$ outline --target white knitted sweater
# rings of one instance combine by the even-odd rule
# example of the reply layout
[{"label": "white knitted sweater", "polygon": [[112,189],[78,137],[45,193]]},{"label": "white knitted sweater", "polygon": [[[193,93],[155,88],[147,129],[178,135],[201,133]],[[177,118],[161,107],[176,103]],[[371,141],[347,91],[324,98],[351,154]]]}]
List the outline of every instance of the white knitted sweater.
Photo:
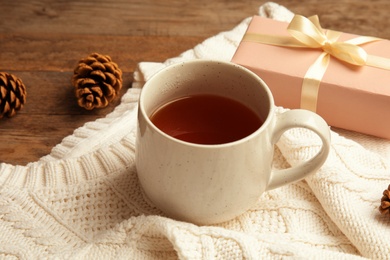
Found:
[{"label": "white knitted sweater", "polygon": [[[178,61],[199,58],[230,60],[250,20],[248,17],[235,28],[212,37],[190,50],[163,63],[141,63],[135,75],[135,84],[123,97],[120,105],[111,113],[104,118],[88,123],[77,129],[54,148],[50,154],[23,167],[0,163],[0,259],[177,259],[270,259],[293,258],[324,259],[351,259],[363,257],[374,259],[385,259],[390,257],[390,218],[381,216],[378,210],[382,191],[390,184],[390,141],[341,130],[332,131],[332,149],[329,159],[317,173],[303,181],[264,193],[250,210],[233,220],[213,226],[198,226],[166,218],[143,195],[138,184],[134,163],[134,149],[138,95],[143,82],[164,66]],[[276,169],[298,164],[315,154],[319,145],[317,137],[305,130],[295,129],[287,132],[277,144],[274,162]],[[274,3],[268,3],[260,7],[260,15],[286,21],[290,20],[293,14],[288,10]]]}]

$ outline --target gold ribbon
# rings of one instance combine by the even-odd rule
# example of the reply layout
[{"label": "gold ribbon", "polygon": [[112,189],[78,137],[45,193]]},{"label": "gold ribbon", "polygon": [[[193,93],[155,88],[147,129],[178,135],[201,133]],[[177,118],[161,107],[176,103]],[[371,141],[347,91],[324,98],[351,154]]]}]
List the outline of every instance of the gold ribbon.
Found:
[{"label": "gold ribbon", "polygon": [[381,40],[380,38],[365,36],[361,36],[342,42],[337,41],[341,34],[341,32],[330,30],[323,30],[319,22],[318,16],[314,16],[307,18],[296,14],[288,26],[287,31],[293,37],[250,33],[244,34],[243,41],[287,47],[300,48],[310,48],[322,50],[321,54],[309,68],[304,76],[301,93],[301,108],[307,109],[316,112],[317,106],[318,94],[320,83],[328,67],[331,56],[350,64],[357,66],[369,66],[383,69],[390,70],[390,59],[367,54],[365,50],[358,45],[360,45]]}]

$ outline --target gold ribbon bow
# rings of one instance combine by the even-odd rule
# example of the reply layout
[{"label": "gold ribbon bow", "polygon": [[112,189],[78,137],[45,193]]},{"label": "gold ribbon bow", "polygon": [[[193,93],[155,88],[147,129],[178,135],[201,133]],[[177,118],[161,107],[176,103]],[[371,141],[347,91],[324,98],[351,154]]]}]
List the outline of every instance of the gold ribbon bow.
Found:
[{"label": "gold ribbon bow", "polygon": [[370,66],[390,70],[390,60],[379,56],[368,55],[364,49],[359,46],[360,45],[380,40],[380,38],[365,36],[361,36],[342,42],[337,41],[341,34],[341,32],[330,30],[323,30],[319,22],[318,16],[314,16],[307,18],[296,14],[288,26],[287,31],[293,37],[248,33],[243,36],[243,41],[255,42],[265,44],[288,47],[299,48],[308,48],[319,49],[323,51],[313,64],[308,69],[304,77],[301,95],[301,108],[307,109],[315,112],[317,108],[317,102],[320,83],[327,69],[331,56],[350,64],[358,66]]}]

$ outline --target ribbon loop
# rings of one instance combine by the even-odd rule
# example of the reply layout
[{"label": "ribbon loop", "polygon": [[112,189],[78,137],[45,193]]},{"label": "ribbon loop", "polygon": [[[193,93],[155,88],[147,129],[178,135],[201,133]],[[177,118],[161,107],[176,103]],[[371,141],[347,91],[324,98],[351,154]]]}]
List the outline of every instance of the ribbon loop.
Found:
[{"label": "ribbon loop", "polygon": [[308,47],[313,48],[321,48],[325,43],[329,41],[325,34],[323,33],[322,29],[319,24],[314,23],[309,19],[305,17],[299,15],[295,15],[289,25],[287,29],[290,35]]},{"label": "ribbon loop", "polygon": [[329,52],[327,51],[330,55],[338,59],[346,62],[350,64],[358,66],[362,66],[366,65],[367,55],[366,51],[362,48],[353,44],[336,42],[331,44],[331,47]]}]

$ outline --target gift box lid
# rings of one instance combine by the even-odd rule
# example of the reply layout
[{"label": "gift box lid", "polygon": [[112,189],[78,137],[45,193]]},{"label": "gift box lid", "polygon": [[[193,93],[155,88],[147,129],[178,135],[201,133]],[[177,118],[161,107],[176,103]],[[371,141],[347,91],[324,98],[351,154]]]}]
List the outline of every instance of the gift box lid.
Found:
[{"label": "gift box lid", "polygon": [[[331,56],[329,65],[321,81],[318,94],[316,112],[320,115],[332,126],[387,138],[390,138],[390,70],[367,66],[360,66],[352,65]],[[283,47],[246,40],[241,42],[233,57],[232,61],[250,69],[260,76],[270,88],[274,96],[276,105],[288,108],[300,108],[301,92],[303,79],[308,69],[322,53],[322,49]],[[287,30],[288,23],[261,17],[254,16],[245,34],[262,34],[280,36],[290,36]],[[360,45],[368,54],[390,59],[390,41],[383,39],[381,40]],[[358,35],[342,33],[337,41],[341,42],[358,37]]]}]

